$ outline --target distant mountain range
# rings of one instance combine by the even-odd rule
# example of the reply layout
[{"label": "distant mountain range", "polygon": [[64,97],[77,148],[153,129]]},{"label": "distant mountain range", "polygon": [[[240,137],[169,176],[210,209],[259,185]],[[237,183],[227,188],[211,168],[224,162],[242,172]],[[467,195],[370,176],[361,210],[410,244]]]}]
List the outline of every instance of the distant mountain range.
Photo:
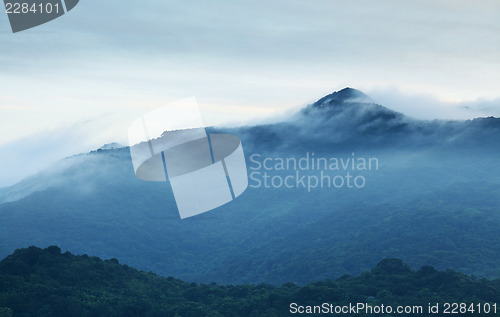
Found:
[{"label": "distant mountain range", "polygon": [[[377,158],[378,169],[349,171],[354,175],[362,176],[367,183],[361,188],[315,188],[309,191],[301,187],[257,188],[255,180],[243,195],[231,203],[196,217],[180,221],[169,183],[150,183],[137,180],[133,171],[128,148],[109,146],[93,152],[64,159],[50,168],[11,187],[0,190],[0,256],[6,256],[15,249],[33,245],[58,245],[78,254],[93,254],[106,258],[118,258],[122,263],[191,281],[231,283],[264,282],[278,284],[286,282],[306,283],[310,281],[360,273],[387,257],[398,257],[415,267],[428,264],[440,268],[453,268],[469,274],[492,277],[500,277],[500,142],[500,118],[481,118],[464,121],[416,120],[377,104],[359,90],[347,88],[319,99],[284,122],[235,128],[209,128],[210,133],[228,132],[241,137],[250,174],[261,180],[262,173],[282,177],[293,175],[318,176],[320,171],[272,170],[257,169],[256,161],[311,157],[331,159]],[[345,177],[346,170],[327,170],[327,175]]]}]

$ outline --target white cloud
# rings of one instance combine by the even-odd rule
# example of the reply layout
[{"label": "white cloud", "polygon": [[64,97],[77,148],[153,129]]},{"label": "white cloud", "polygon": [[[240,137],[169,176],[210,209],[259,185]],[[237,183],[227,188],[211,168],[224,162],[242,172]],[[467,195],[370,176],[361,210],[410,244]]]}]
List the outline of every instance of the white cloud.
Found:
[{"label": "white cloud", "polygon": [[500,116],[500,99],[492,100],[480,99],[468,101],[454,100],[443,100],[434,95],[415,92],[404,92],[395,87],[390,88],[380,88],[366,91],[376,102],[384,106],[414,118],[431,120],[434,119],[448,119],[459,120],[490,116]]},{"label": "white cloud", "polygon": [[104,118],[94,119],[96,120],[78,122],[74,124],[63,126],[50,130],[40,131],[36,133],[8,143],[0,145],[0,187],[6,187],[14,184],[26,177],[36,173],[65,157],[71,156],[78,153],[94,150],[105,144],[110,142],[114,138],[110,135],[109,122],[109,118]]}]

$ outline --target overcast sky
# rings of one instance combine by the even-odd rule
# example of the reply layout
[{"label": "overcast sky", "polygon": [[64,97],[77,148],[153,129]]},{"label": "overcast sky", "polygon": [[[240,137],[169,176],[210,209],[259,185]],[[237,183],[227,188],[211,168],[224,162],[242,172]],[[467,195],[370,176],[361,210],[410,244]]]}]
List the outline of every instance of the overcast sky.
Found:
[{"label": "overcast sky", "polygon": [[62,17],[39,27],[16,34],[11,33],[6,14],[0,16],[0,187],[9,185],[62,157],[89,150],[111,141],[126,142],[128,125],[143,113],[172,101],[193,96],[197,97],[207,122],[228,120],[239,121],[270,116],[311,103],[324,95],[348,86],[362,90],[378,103],[417,118],[449,118],[460,119],[488,115],[500,116],[500,6],[499,0],[465,1],[424,1],[246,0],[197,0],[185,1],[151,0],[146,2],[109,0],[81,0],[77,7]]}]

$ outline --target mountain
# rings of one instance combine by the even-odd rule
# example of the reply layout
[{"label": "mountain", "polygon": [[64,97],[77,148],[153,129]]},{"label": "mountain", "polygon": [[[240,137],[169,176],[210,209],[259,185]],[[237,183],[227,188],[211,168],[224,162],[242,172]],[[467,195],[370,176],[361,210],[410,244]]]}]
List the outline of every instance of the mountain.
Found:
[{"label": "mountain", "polygon": [[316,119],[324,119],[328,120],[333,117],[341,115],[355,121],[354,123],[360,124],[364,124],[376,122],[385,122],[393,120],[400,120],[404,118],[404,115],[377,104],[369,97],[360,91],[352,88],[346,88],[335,92],[320,99],[316,102],[303,109],[300,113],[305,116],[312,116]]},{"label": "mountain", "polygon": [[93,254],[105,258],[116,258],[125,264],[190,281],[230,283],[305,283],[346,274],[358,274],[372,267],[384,258],[401,258],[414,268],[429,264],[441,269],[450,268],[478,276],[500,277],[500,247],[500,173],[499,156],[500,118],[485,118],[463,121],[422,121],[409,118],[375,103],[359,91],[349,88],[321,98],[284,122],[227,129],[211,128],[210,133],[230,133],[240,137],[245,152],[249,176],[249,188],[233,202],[196,217],[180,220],[169,183],[153,183],[140,181],[135,177],[128,148],[101,150],[65,159],[45,171],[0,192],[0,256],[6,256],[14,249],[36,244],[41,246],[58,245],[77,254]]},{"label": "mountain", "polygon": [[324,97],[305,108],[285,122],[269,125],[260,125],[241,128],[234,132],[243,136],[251,146],[259,144],[250,151],[258,151],[263,149],[267,151],[291,151],[302,152],[318,148],[322,151],[328,151],[334,147],[338,151],[376,150],[380,148],[401,150],[406,149],[413,151],[417,148],[425,150],[445,149],[455,151],[461,148],[465,150],[479,147],[490,150],[500,150],[495,138],[500,132],[500,119],[491,117],[463,121],[427,120],[416,120],[377,104],[370,97],[359,91],[349,87]]},{"label": "mountain", "polygon": [[[398,259],[384,259],[372,269],[357,277],[344,276],[336,280],[317,281],[301,287],[289,282],[277,288],[266,284],[252,285],[225,285],[188,283],[171,277],[165,278],[120,264],[117,259],[103,260],[93,256],[76,256],[68,252],[61,253],[61,249],[55,245],[44,249],[33,247],[18,250],[0,262],[0,316],[90,316],[94,317],[133,316],[231,316],[285,316],[319,306],[326,312],[335,311],[335,307],[358,303],[364,303],[396,310],[398,306],[411,306],[415,315],[432,316],[427,310],[430,303],[439,305],[439,313],[444,311],[446,302],[466,303],[468,310],[461,316],[475,316],[479,308],[483,310],[500,301],[500,281],[479,280],[450,270],[441,272],[427,265],[415,271]],[[359,316],[368,316],[364,309],[360,307]]]},{"label": "mountain", "polygon": [[109,150],[123,148],[127,146],[125,146],[115,142],[112,143],[106,144],[104,145],[100,148],[97,150]]}]

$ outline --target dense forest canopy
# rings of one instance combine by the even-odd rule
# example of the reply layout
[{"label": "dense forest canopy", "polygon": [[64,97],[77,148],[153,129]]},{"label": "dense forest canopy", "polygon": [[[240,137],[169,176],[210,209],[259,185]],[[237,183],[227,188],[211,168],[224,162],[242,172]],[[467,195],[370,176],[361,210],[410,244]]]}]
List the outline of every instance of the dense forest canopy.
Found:
[{"label": "dense forest canopy", "polygon": [[[389,258],[382,261],[371,270],[355,277],[345,275],[335,280],[328,279],[301,286],[291,283],[286,283],[279,287],[266,284],[222,285],[189,283],[170,277],[162,277],[150,272],[140,271],[120,263],[117,259],[103,260],[99,258],[85,255],[77,256],[67,252],[61,253],[60,247],[52,246],[45,249],[34,247],[18,250],[0,262],[0,316],[194,316],[290,316],[293,309],[306,309],[327,304],[342,305],[361,303],[371,306],[383,305],[402,306],[422,305],[426,310],[429,303],[442,305],[447,302],[455,302],[471,304],[500,303],[500,280],[479,279],[450,270],[439,271],[430,266],[426,266],[414,271],[399,259]],[[487,316],[500,316],[497,311]],[[469,312],[463,315],[476,315]]]}]

